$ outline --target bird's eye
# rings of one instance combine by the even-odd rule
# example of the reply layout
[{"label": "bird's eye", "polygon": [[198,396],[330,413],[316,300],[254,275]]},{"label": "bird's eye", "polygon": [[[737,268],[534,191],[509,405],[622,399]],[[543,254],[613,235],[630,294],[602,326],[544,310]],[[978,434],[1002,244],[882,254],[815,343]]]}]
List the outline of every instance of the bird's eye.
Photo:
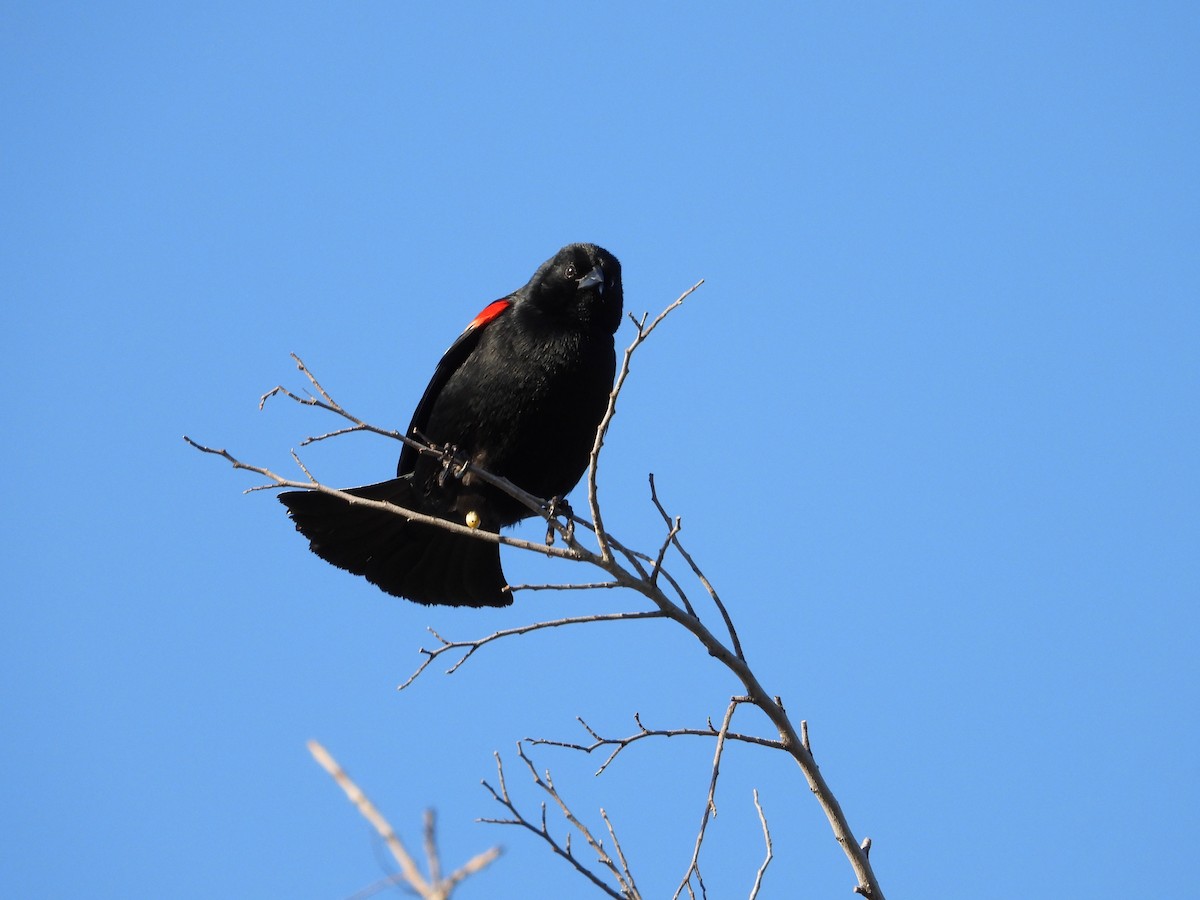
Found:
[{"label": "bird's eye", "polygon": [[573,263],[568,265],[565,271],[565,277],[568,279],[575,279],[578,277],[576,268]]}]

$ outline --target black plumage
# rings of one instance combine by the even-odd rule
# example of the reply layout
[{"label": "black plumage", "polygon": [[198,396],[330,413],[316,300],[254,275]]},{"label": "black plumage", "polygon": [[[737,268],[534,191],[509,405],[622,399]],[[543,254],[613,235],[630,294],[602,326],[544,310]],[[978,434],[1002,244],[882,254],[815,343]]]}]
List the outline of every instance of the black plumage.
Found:
[{"label": "black plumage", "polygon": [[[615,371],[613,336],[622,315],[623,296],[619,261],[608,252],[592,244],[571,244],[542,265],[524,287],[485,308],[444,354],[414,412],[407,434],[422,437],[435,446],[450,446],[461,457],[541,498],[565,497],[586,470],[595,432],[606,407]],[[318,491],[292,491],[279,495],[297,529],[309,539],[311,551],[332,564],[365,577],[386,592],[421,603],[461,606],[505,606],[511,603],[496,544],[405,519],[393,513],[358,506]],[[442,461],[405,445],[399,459],[396,478],[347,492],[495,532],[533,514],[524,505],[476,478],[448,476]]]}]

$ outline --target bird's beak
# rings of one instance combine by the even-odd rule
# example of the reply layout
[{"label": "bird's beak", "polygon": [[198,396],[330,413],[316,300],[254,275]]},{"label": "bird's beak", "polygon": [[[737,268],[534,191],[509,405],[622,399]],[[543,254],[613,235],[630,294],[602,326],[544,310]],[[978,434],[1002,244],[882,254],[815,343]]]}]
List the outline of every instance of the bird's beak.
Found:
[{"label": "bird's beak", "polygon": [[586,289],[598,285],[599,291],[602,295],[605,282],[604,271],[600,265],[596,265],[590,272],[578,280],[577,284],[580,290]]}]

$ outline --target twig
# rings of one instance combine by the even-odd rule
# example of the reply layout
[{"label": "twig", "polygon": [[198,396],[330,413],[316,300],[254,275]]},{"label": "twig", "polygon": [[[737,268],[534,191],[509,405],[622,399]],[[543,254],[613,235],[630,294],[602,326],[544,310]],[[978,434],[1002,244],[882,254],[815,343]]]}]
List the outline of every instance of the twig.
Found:
[{"label": "twig", "polygon": [[436,815],[433,809],[427,809],[424,814],[423,825],[423,843],[429,867],[430,880],[435,884],[441,882],[441,870],[439,857],[436,844]]},{"label": "twig", "polygon": [[754,789],[753,793],[754,803],[762,826],[766,848],[766,855],[764,860],[757,872],[753,886],[749,896],[749,900],[755,900],[759,892],[767,868],[773,858],[773,845],[766,818],[759,801],[758,789]]},{"label": "twig", "polygon": [[704,839],[709,818],[716,815],[715,793],[719,772],[721,758],[732,717],[737,706],[744,702],[752,702],[750,697],[736,696],[731,698],[730,703],[726,710],[717,738],[708,793],[702,818],[689,866],[672,899],[678,898],[688,885],[694,875],[700,887],[702,895],[706,897],[706,891],[699,867],[699,856]]},{"label": "twig", "polygon": [[555,583],[510,585],[509,590],[514,593],[518,591],[543,591],[550,590],[557,591],[592,590],[618,588],[623,586],[619,583],[609,581],[605,582],[579,583]]},{"label": "twig", "polygon": [[[720,733],[710,722],[706,728],[648,729],[642,724],[639,714],[634,714],[639,731],[626,737],[618,738],[605,738],[600,735],[580,717],[576,719],[594,740],[591,744],[581,744],[542,738],[524,738],[531,745],[556,747],[590,754],[598,749],[610,747],[614,748],[594,775],[600,776],[624,749],[636,742],[646,738],[659,737],[667,738],[685,736],[708,737],[718,737]],[[784,749],[782,742],[753,735],[731,732],[726,732],[725,739],[779,750]]]},{"label": "twig", "polygon": [[656,490],[655,477],[651,472],[649,480],[652,502],[670,528],[668,541],[673,544],[703,586],[718,609],[729,633],[735,654],[740,660],[745,661],[744,655],[739,638],[726,608],[714,588],[690,555],[683,547],[678,538],[680,518],[676,517],[672,526],[672,520],[660,502]]},{"label": "twig", "polygon": [[270,484],[251,487],[246,492],[277,488],[308,490],[329,494],[352,504],[392,513],[414,522],[429,525],[472,538],[540,553],[549,557],[567,559],[586,559],[594,554],[568,547],[556,547],[499,534],[480,528],[472,529],[467,526],[416,511],[388,502],[369,499],[326,486],[315,479],[294,453],[293,457],[310,480],[304,482],[285,478],[269,469],[242,462],[224,449],[208,447],[184,435],[185,442],[201,452],[218,456],[229,462],[233,468],[253,472],[270,480]]},{"label": "twig", "polygon": [[466,878],[477,873],[485,868],[501,855],[503,849],[497,846],[479,853],[445,879],[442,883],[447,891],[445,896],[449,897],[449,892]]},{"label": "twig", "polygon": [[[264,393],[259,399],[259,410],[263,409],[267,400],[276,395],[282,395],[302,405],[315,407],[339,416],[351,422],[352,426],[305,438],[300,442],[301,447],[330,438],[356,432],[366,432],[397,440],[422,454],[442,456],[445,450],[393,429],[385,429],[374,426],[350,412],[333,399],[298,355],[291,352],[290,357],[324,399],[318,399],[310,394],[303,397],[279,385]],[[545,519],[552,528],[562,535],[568,547],[576,546],[568,524],[559,523],[546,502],[503,478],[464,460],[459,475],[469,473],[505,492]],[[582,522],[571,516],[570,521]],[[188,441],[201,450],[198,444]],[[310,488],[314,485],[303,485]]]},{"label": "twig", "polygon": [[682,528],[682,521],[680,517],[675,517],[673,523],[668,519],[669,530],[654,561],[654,565],[651,571],[651,582],[656,583],[659,573],[662,569],[664,558],[669,548]]},{"label": "twig", "polygon": [[402,871],[360,892],[355,896],[368,896],[376,890],[403,880],[424,900],[449,900],[454,888],[467,877],[484,869],[501,854],[501,847],[494,847],[477,855],[444,880],[441,874],[441,864],[436,845],[435,816],[433,810],[426,810],[424,816],[424,845],[429,867],[428,881],[421,875],[413,858],[380,812],[319,742],[310,739],[308,748],[316,760],[334,779],[363,816],[367,819],[384,840]]},{"label": "twig", "polygon": [[600,812],[612,841],[615,850],[625,877],[625,883],[629,885],[631,895],[637,895],[638,893],[634,879],[618,837],[614,828],[605,809],[601,807]]},{"label": "twig", "polygon": [[[302,405],[316,407],[336,414],[353,422],[353,428],[344,429],[343,433],[362,431],[380,435],[414,446],[414,449],[422,449],[420,442],[414,441],[394,429],[383,429],[372,425],[350,413],[334,400],[320,384],[315,376],[298,355],[291,352],[290,357],[296,362],[298,368],[318,390],[324,400],[320,400],[310,395],[301,397],[280,384],[264,393],[259,399],[259,410],[264,409],[267,401],[274,396],[282,395]],[[302,446],[332,437],[335,433],[331,432],[323,435],[309,437],[301,442]]]},{"label": "twig", "polygon": [[627,878],[623,870],[619,869],[600,843],[573,813],[554,787],[548,772],[543,780],[518,742],[517,753],[529,770],[536,785],[555,801],[568,821],[583,837],[596,854],[599,862],[613,875],[622,890],[615,890],[578,859],[571,850],[569,831],[565,843],[559,843],[549,831],[546,821],[546,805],[541,805],[540,823],[535,825],[517,808],[508,790],[500,755],[495,753],[499,787],[499,792],[485,780],[482,784],[492,797],[512,814],[512,819],[482,818],[478,820],[489,824],[518,825],[537,835],[558,855],[570,863],[575,869],[608,895],[619,900],[639,900],[640,896],[631,878]]},{"label": "twig", "polygon": [[345,900],[365,900],[383,891],[402,883],[403,877],[401,873],[396,872],[384,878],[379,879],[363,888],[348,896]]},{"label": "twig", "polygon": [[638,331],[633,341],[625,350],[622,363],[609,398],[609,403],[598,427],[589,459],[588,480],[588,501],[602,560],[607,561],[612,558],[604,530],[598,499],[597,479],[599,456],[610,424],[615,414],[618,397],[630,370],[630,363],[633,354],[666,317],[671,312],[678,307],[705,282],[701,279],[660,312],[647,328],[645,324],[649,313],[643,315],[640,321],[629,315]]},{"label": "twig", "polygon": [[403,690],[412,684],[432,662],[446,652],[457,649],[466,649],[466,653],[447,670],[444,674],[452,674],[461,666],[481,647],[496,640],[507,637],[524,634],[543,629],[570,625],[610,621],[623,621],[664,617],[660,610],[580,616],[539,622],[494,632],[481,638],[462,641],[451,641],[444,638],[431,627],[426,629],[443,644],[432,651],[423,647],[419,650],[426,658],[407,680],[399,686],[397,690]]}]

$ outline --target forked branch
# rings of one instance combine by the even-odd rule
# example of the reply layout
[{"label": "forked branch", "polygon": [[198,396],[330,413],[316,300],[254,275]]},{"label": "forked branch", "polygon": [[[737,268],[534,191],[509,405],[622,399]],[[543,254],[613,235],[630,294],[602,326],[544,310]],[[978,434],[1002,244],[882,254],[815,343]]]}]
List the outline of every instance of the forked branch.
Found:
[{"label": "forked branch", "polygon": [[426,878],[420,872],[415,861],[390,824],[366,795],[319,742],[310,740],[308,747],[314,758],[331,776],[362,815],[383,839],[400,869],[398,877],[389,881],[403,880],[422,900],[449,900],[455,887],[469,876],[483,870],[495,860],[502,852],[500,847],[494,847],[477,855],[447,877],[443,878],[435,838],[435,822],[432,810],[426,810],[424,824],[424,843],[430,875]]},{"label": "forked branch", "polygon": [[638,348],[670,313],[682,305],[685,300],[705,282],[701,279],[665,308],[647,325],[648,313],[644,313],[640,320],[629,314],[637,330],[635,338],[624,352],[622,363],[610,394],[609,403],[598,427],[590,456],[588,475],[588,494],[590,511],[597,536],[601,558],[606,561],[611,558],[611,551],[603,527],[598,497],[597,477],[600,453],[611,422],[615,415],[618,397],[629,374],[632,356]]},{"label": "forked branch", "polygon": [[[639,714],[635,713],[634,718],[639,730],[628,736],[616,738],[604,738],[579,716],[577,720],[593,739],[591,743],[585,744],[541,738],[525,738],[531,746],[547,746],[568,749],[590,754],[598,750],[612,749],[594,775],[601,775],[615,760],[620,753],[633,744],[647,738],[667,738],[685,736],[716,738],[721,734],[710,719],[704,728],[649,729],[644,726]],[[728,731],[725,735],[726,740],[751,744],[777,750],[785,749],[780,741],[754,735]]]},{"label": "forked branch", "polygon": [[419,651],[426,658],[405,682],[398,686],[398,690],[403,690],[411,685],[424,671],[428,666],[445,653],[456,650],[464,651],[463,655],[446,670],[444,674],[452,674],[460,667],[481,647],[496,640],[517,635],[525,634],[544,629],[571,625],[613,621],[624,621],[664,617],[660,611],[649,611],[581,616],[538,622],[494,632],[482,638],[462,641],[451,641],[444,638],[432,628],[426,628],[442,645],[431,650],[422,647]]},{"label": "forked branch", "polygon": [[554,853],[569,862],[577,871],[610,896],[622,900],[640,900],[640,895],[611,822],[605,812],[601,812],[617,855],[616,861],[602,843],[574,813],[558,792],[548,770],[541,776],[518,742],[517,754],[525,764],[535,783],[559,808],[567,822],[584,840],[594,853],[598,862],[617,883],[619,890],[615,889],[579,859],[571,849],[571,831],[561,843],[552,833],[547,823],[545,801],[541,804],[539,822],[531,821],[517,806],[509,792],[501,758],[496,754],[498,789],[486,781],[482,782],[495,801],[508,810],[512,818],[480,818],[481,823],[521,826],[536,835],[548,845]]}]

